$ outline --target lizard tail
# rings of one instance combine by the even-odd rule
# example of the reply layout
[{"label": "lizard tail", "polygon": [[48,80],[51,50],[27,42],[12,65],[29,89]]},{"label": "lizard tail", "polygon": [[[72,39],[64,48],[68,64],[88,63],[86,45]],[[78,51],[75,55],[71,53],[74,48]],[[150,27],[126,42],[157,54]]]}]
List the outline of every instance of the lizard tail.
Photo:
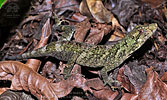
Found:
[{"label": "lizard tail", "polygon": [[16,59],[20,60],[21,59],[30,58],[28,55],[31,53],[23,53],[25,54],[11,56],[6,56],[5,59],[15,60]]},{"label": "lizard tail", "polygon": [[43,53],[45,50],[45,48],[41,48],[34,50],[30,52],[24,53],[19,55],[9,56],[4,57],[7,59],[13,60],[18,59],[19,60],[24,59],[35,58],[45,56],[45,53]]},{"label": "lizard tail", "polygon": [[12,60],[17,59],[21,59],[23,57],[21,55],[17,55],[15,56],[6,56],[5,59],[11,59]]}]

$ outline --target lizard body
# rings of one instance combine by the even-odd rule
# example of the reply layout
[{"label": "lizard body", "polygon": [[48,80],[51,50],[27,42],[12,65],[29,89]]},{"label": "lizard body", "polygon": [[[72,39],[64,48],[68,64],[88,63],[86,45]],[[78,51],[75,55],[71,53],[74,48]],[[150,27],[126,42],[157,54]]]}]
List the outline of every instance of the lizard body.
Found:
[{"label": "lizard body", "polygon": [[131,54],[142,46],[151,35],[155,32],[157,28],[157,24],[150,24],[148,25],[141,25],[137,26],[120,41],[117,43],[113,45],[92,45],[84,43],[80,43],[72,41],[61,41],[53,42],[43,47],[30,52],[15,56],[9,56],[8,59],[24,59],[37,57],[48,56],[52,56],[60,60],[67,61],[68,61],[68,64],[71,65],[75,63],[85,66],[94,67],[103,67],[101,71],[102,79],[103,77],[104,82],[109,84],[111,87],[110,81],[111,81],[108,77],[107,71],[108,72],[114,69],[124,62]]}]

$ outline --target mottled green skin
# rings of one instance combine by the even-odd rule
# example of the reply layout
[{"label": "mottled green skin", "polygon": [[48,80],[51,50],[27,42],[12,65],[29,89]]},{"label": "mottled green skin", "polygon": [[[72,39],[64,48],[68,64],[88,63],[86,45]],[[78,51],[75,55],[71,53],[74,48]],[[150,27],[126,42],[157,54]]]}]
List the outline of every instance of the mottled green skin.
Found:
[{"label": "mottled green skin", "polygon": [[103,79],[105,83],[109,83],[110,81],[108,78],[107,72],[111,71],[112,70],[117,67],[125,61],[131,54],[142,46],[151,35],[155,32],[157,28],[157,24],[148,24],[150,25],[145,25],[137,26],[120,41],[114,45],[93,45],[71,41],[63,41],[53,42],[49,44],[44,47],[28,53],[25,53],[21,55],[8,57],[10,59],[21,59],[37,57],[48,56],[52,56],[56,58],[64,61],[68,61],[69,65],[75,63],[85,66],[94,67],[103,67],[101,71],[101,74]]}]

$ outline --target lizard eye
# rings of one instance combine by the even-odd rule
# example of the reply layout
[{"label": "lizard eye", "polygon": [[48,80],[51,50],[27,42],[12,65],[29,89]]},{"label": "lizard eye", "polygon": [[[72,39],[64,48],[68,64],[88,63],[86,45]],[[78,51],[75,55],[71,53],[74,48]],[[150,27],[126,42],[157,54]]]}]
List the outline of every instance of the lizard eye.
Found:
[{"label": "lizard eye", "polygon": [[138,31],[140,32],[138,33],[143,34],[144,33],[144,29],[142,29]]}]

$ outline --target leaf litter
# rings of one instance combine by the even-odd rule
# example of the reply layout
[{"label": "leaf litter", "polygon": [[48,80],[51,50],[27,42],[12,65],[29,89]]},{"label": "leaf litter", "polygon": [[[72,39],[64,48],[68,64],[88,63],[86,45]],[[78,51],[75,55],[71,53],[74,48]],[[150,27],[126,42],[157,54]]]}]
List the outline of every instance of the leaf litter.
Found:
[{"label": "leaf litter", "polygon": [[[1,48],[0,76],[0,80],[10,80],[12,86],[0,88],[1,93],[0,99],[7,97],[12,98],[12,96],[17,97],[15,100],[28,100],[32,99],[47,100],[70,99],[77,100],[81,99],[82,100],[88,99],[89,100],[95,99],[96,100],[112,100],[117,98],[123,100],[165,100],[167,88],[166,83],[167,46],[166,35],[167,31],[166,2],[162,0],[157,1],[143,0],[103,0],[81,0],[44,0],[39,2],[37,1],[33,3],[32,7],[23,20],[17,27],[16,29],[9,31],[15,33],[12,38],[11,36]],[[115,41],[114,44],[126,34],[126,31],[130,31],[136,25],[140,24],[157,23],[159,28],[157,32],[154,34],[152,39],[146,43],[147,48],[142,48],[135,55],[129,59],[120,67],[116,77],[122,84],[121,97],[119,97],[120,92],[111,90],[110,87],[104,85],[98,74],[98,70],[91,74],[91,71],[83,66],[75,64],[71,76],[65,81],[62,75],[65,63],[50,57],[45,57],[40,60],[34,59],[29,59],[25,62],[15,61],[3,61],[7,54],[14,55],[26,52],[44,46],[49,42],[54,41],[59,39],[58,34],[62,33],[54,29],[53,25],[56,24],[53,17],[53,12],[57,14],[59,18],[68,21],[68,24],[75,26],[75,32],[72,41],[83,42],[91,44],[104,44],[112,45],[109,41]],[[74,94],[79,90],[75,90],[75,88],[84,90],[78,95]],[[86,70],[86,75],[82,72]],[[37,41],[39,42],[37,46]],[[103,11],[103,13],[99,12]]]}]

